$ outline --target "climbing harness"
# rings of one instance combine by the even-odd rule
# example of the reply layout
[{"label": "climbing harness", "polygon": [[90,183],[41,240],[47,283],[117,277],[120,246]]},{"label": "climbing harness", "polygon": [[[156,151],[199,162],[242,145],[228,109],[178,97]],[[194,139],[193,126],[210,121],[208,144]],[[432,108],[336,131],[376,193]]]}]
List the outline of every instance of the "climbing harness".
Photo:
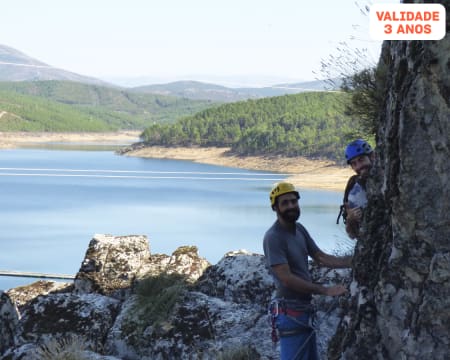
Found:
[{"label": "climbing harness", "polygon": [[336,222],[336,224],[339,224],[339,221],[341,217],[342,216],[344,224],[346,224],[346,218],[345,205],[340,205],[340,210],[337,217]]},{"label": "climbing harness", "polygon": [[[296,335],[296,334],[304,332],[306,328],[312,328],[312,322],[313,316],[310,316],[309,324],[306,324],[296,319],[305,313],[304,311],[299,311],[291,309],[287,307],[284,301],[280,299],[275,299],[270,303],[269,310],[269,315],[271,320],[272,334],[272,341],[276,344],[280,337]],[[292,320],[297,323],[301,326],[296,329],[288,330],[277,330],[276,325],[276,319],[280,313],[288,317]]]},{"label": "climbing harness", "polygon": [[271,326],[272,332],[271,330],[271,335],[273,347],[276,347],[276,345],[279,340],[276,327],[276,319],[280,312],[280,309],[279,304],[277,300],[274,300],[270,303],[268,313],[270,320]]},{"label": "climbing harness", "polygon": [[344,224],[346,224],[346,220],[347,216],[345,204],[348,202],[348,198],[349,194],[353,187],[357,182],[359,177],[358,175],[354,175],[349,178],[344,191],[343,203],[344,204],[340,205],[340,210],[335,224],[339,224],[340,217],[342,216]]},{"label": "climbing harness", "polygon": [[[304,312],[292,310],[287,307],[283,299],[273,299],[270,304],[268,311],[271,321],[272,332],[271,333],[273,347],[275,348],[280,337],[291,336],[299,334],[307,330],[311,330],[311,332],[298,350],[293,360],[298,358],[305,347],[316,333],[320,326],[321,322],[317,322],[315,318],[315,311],[311,311],[309,319],[307,324],[297,319],[297,317],[302,315]],[[298,328],[290,330],[278,330],[276,326],[276,317],[281,314],[285,315],[300,326]],[[335,308],[338,303],[339,299],[335,298],[332,302],[327,310],[324,314],[322,320]]]}]

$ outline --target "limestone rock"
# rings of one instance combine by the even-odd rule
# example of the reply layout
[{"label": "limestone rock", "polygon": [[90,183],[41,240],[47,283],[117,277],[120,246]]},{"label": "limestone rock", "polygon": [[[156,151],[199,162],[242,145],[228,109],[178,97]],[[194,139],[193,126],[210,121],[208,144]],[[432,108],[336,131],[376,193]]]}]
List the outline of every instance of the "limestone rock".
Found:
[{"label": "limestone rock", "polygon": [[[386,72],[386,84],[385,103],[381,113],[376,149],[377,162],[368,185],[368,206],[363,224],[364,234],[358,242],[355,255],[351,305],[330,351],[330,359],[426,359],[443,360],[449,358],[450,338],[450,240],[450,44],[449,35],[438,41],[388,41],[384,43],[379,66]],[[438,1],[447,8],[447,33],[450,20],[450,0]]]},{"label": "limestone rock", "polygon": [[6,293],[0,290],[0,355],[8,348],[14,345],[15,341],[14,340],[19,319],[18,316],[18,311],[9,297]]},{"label": "limestone rock", "polygon": [[197,247],[193,246],[182,246],[175,250],[170,256],[163,254],[153,254],[151,255],[148,263],[144,266],[143,270],[139,276],[140,278],[152,275],[158,275],[162,273],[171,274],[177,274],[184,275],[188,281],[194,282],[202,275],[204,271],[210,264],[207,260],[199,256]]},{"label": "limestone rock", "polygon": [[[200,257],[196,247],[181,247],[171,255],[148,255],[148,244],[139,237],[129,236],[121,237],[97,236],[90,244],[82,268],[77,276],[78,286],[57,285],[51,282],[37,282],[32,285],[11,290],[11,294],[20,306],[20,317],[6,294],[2,298],[0,309],[10,309],[6,313],[13,315],[2,319],[2,330],[0,360],[37,360],[42,347],[57,349],[63,344],[77,354],[78,358],[95,359],[126,359],[131,360],[152,359],[191,359],[214,360],[231,351],[244,351],[250,359],[278,359],[279,349],[272,346],[270,319],[266,311],[274,289],[274,283],[267,270],[263,256],[240,251],[228,253],[214,267]],[[326,297],[316,296],[313,300],[318,309],[319,347],[321,354],[325,353],[328,340],[342,316],[341,304],[329,301]],[[150,303],[173,287],[177,289],[178,283],[168,283],[168,287],[155,291],[153,287],[143,296],[138,290],[142,282],[161,278],[171,274],[183,275],[169,279],[183,279],[177,300],[166,303]],[[311,270],[315,281],[333,284],[347,281],[349,274],[343,271],[327,272],[312,265]],[[110,279],[123,279],[109,286],[103,276]],[[436,259],[436,269],[441,269],[444,259]],[[442,279],[446,273],[439,270],[434,278]],[[156,311],[157,317],[148,315]],[[69,339],[82,339],[73,343]],[[6,328],[8,336],[2,335]],[[113,255],[119,259],[110,260]],[[122,256],[116,255],[123,250]]]},{"label": "limestone rock", "polygon": [[[196,283],[185,291],[183,297],[161,324],[143,324],[141,315],[136,311],[129,311],[136,306],[136,298],[130,298],[122,305],[122,310],[109,334],[106,347],[109,353],[122,358],[133,359],[164,359],[168,358],[185,359],[215,359],[226,350],[245,347],[255,355],[255,359],[268,359],[277,357],[277,350],[272,348],[269,321],[266,311],[274,286],[273,282],[266,269],[261,255],[236,252],[227,254],[217,265],[209,267]],[[218,291],[214,292],[214,284],[217,285]]]},{"label": "limestone rock", "polygon": [[61,294],[50,294],[46,296],[40,296],[33,300],[24,308],[20,322],[20,328],[19,330],[20,338],[19,344],[34,343],[42,343],[51,339],[60,339],[71,335],[75,335],[83,339],[83,343],[90,349],[99,352],[103,349],[103,342],[118,313],[120,304],[118,300],[97,294],[83,294],[79,295],[72,293],[65,293]]},{"label": "limestone rock", "polygon": [[262,255],[254,254],[250,254],[244,251],[228,252],[217,264],[208,268],[202,277],[198,279],[197,286],[198,290],[208,295],[220,298],[226,301],[231,301],[241,303],[262,304],[268,304],[275,289],[271,275],[269,273]]},{"label": "limestone rock", "polygon": [[150,257],[149,243],[147,237],[142,235],[117,236],[98,234],[90,241],[88,249],[79,271],[74,281],[75,291],[79,293],[87,293],[96,292],[105,295],[120,294],[120,290],[125,289],[130,287],[137,276],[148,262]]},{"label": "limestone rock", "polygon": [[18,287],[8,290],[7,293],[11,299],[19,309],[35,298],[40,295],[45,295],[50,293],[54,293],[69,292],[73,290],[73,283],[66,283],[51,281],[39,280],[31,284]]},{"label": "limestone rock", "polygon": [[198,249],[194,246],[186,246],[178,248],[172,255],[158,254],[150,255],[148,237],[141,235],[117,236],[98,234],[91,241],[80,269],[75,278],[74,285],[76,293],[90,293],[94,292],[119,298],[123,300],[129,295],[124,292],[130,289],[137,279],[151,275],[168,274],[175,273],[184,275],[191,281],[195,281],[210,264],[198,255]]}]

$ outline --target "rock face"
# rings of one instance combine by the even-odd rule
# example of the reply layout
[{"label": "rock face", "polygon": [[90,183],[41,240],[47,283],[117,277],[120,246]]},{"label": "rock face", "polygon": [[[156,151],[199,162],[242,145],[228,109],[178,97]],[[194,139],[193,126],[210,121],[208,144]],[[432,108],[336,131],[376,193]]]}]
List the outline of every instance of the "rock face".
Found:
[{"label": "rock face", "polygon": [[[448,34],[442,41],[402,41],[384,42],[380,65],[386,67],[388,86],[385,106],[377,138],[377,162],[374,176],[369,186],[369,209],[365,216],[364,235],[357,245],[350,308],[330,351],[331,359],[448,359],[450,346],[450,125],[450,38]],[[447,34],[450,21],[450,1],[440,1],[447,9]]]},{"label": "rock face", "polygon": [[0,354],[2,354],[5,350],[14,345],[14,340],[15,330],[18,325],[18,315],[17,311],[8,295],[2,291],[0,291]]},{"label": "rock face", "polygon": [[79,293],[86,293],[95,292],[106,295],[111,295],[119,290],[129,288],[137,276],[142,272],[150,257],[149,245],[146,236],[121,236],[117,237],[110,235],[100,235],[94,236],[90,243],[83,262],[74,282],[75,291]]},{"label": "rock face", "polygon": [[[63,350],[74,358],[93,359],[197,359],[212,360],[238,352],[252,359],[277,359],[280,350],[272,347],[271,328],[266,310],[275,287],[267,269],[262,255],[243,252],[227,253],[218,264],[212,266],[198,256],[196,247],[181,247],[170,255],[150,255],[148,242],[145,236],[123,236],[97,235],[90,243],[74,285],[39,282],[0,294],[0,360],[36,360],[44,358],[60,358]],[[320,352],[325,355],[327,345],[342,316],[339,304],[325,297],[314,297],[318,312]],[[350,277],[348,271],[327,272],[311,265],[311,270],[316,280],[325,283],[341,283]],[[158,289],[153,281],[164,275],[169,281],[164,289]],[[168,295],[174,289],[178,291],[176,301]]]}]

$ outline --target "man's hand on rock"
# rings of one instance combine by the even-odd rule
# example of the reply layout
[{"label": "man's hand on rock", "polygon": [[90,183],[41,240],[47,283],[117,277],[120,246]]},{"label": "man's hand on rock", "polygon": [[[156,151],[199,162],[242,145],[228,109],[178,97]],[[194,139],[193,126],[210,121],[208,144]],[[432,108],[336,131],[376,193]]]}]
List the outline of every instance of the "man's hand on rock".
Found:
[{"label": "man's hand on rock", "polygon": [[341,285],[334,285],[336,286],[331,286],[326,288],[325,295],[330,296],[337,296],[344,295],[346,292],[347,294],[347,289],[345,286]]}]

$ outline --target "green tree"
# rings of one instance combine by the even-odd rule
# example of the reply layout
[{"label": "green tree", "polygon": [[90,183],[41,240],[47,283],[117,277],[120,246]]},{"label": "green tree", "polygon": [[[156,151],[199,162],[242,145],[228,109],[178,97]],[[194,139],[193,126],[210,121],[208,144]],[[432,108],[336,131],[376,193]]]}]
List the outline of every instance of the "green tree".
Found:
[{"label": "green tree", "polygon": [[344,79],[342,89],[351,95],[350,100],[345,109],[347,115],[352,117],[358,119],[357,125],[349,135],[353,138],[359,137],[372,138],[375,136],[378,126],[380,113],[383,107],[386,91],[386,72],[383,66],[379,66],[364,70]]}]

